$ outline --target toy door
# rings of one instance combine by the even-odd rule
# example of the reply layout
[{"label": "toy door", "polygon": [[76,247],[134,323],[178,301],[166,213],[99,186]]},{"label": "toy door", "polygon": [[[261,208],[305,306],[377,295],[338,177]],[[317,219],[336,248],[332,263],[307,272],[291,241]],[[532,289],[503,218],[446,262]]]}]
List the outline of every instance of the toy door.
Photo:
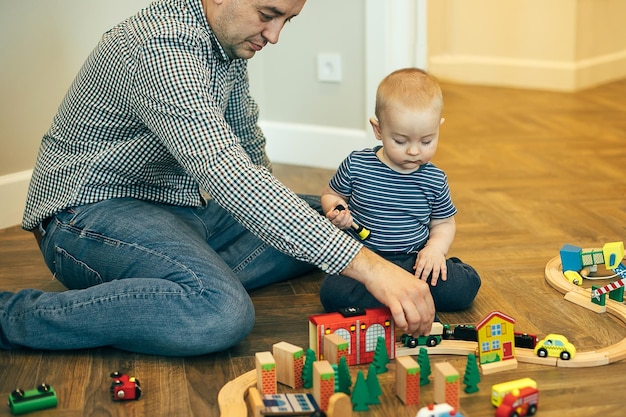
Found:
[{"label": "toy door", "polygon": [[512,343],[510,342],[507,342],[503,343],[503,358],[504,360],[509,359],[513,357]]}]

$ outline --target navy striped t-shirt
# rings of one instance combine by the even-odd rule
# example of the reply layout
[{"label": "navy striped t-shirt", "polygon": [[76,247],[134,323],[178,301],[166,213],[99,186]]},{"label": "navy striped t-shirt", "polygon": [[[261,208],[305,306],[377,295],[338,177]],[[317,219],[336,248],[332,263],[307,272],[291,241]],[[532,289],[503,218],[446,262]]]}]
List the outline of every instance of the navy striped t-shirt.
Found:
[{"label": "navy striped t-shirt", "polygon": [[375,153],[382,147],[352,152],[342,163],[330,182],[330,187],[336,192],[349,198],[348,205],[355,222],[370,230],[370,237],[362,243],[376,251],[409,253],[418,251],[425,245],[429,236],[429,224],[431,219],[443,219],[453,216],[457,211],[451,199],[446,174],[430,162],[411,173],[401,173],[393,170],[379,160]]}]

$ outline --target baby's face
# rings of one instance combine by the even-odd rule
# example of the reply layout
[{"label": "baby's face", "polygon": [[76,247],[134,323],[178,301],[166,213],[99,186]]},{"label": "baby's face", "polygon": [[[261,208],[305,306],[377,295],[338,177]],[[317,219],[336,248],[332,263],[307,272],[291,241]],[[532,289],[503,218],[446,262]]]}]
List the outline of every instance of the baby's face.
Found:
[{"label": "baby's face", "polygon": [[410,109],[400,106],[389,106],[380,116],[379,120],[372,119],[372,125],[377,139],[382,141],[383,148],[379,153],[379,158],[387,165],[394,170],[407,173],[415,171],[422,165],[430,161],[433,157],[437,149],[440,125],[445,121],[441,117],[440,112],[429,109]]}]

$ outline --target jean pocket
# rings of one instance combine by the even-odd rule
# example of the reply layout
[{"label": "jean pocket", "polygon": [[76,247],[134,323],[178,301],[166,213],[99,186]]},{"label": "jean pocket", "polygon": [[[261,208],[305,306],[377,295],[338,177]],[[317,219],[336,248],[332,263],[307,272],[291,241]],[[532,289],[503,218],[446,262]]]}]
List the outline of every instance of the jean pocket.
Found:
[{"label": "jean pocket", "polygon": [[62,248],[57,247],[55,251],[55,269],[54,274],[57,279],[69,289],[82,289],[103,283],[104,281],[99,273],[84,262],[79,260]]}]

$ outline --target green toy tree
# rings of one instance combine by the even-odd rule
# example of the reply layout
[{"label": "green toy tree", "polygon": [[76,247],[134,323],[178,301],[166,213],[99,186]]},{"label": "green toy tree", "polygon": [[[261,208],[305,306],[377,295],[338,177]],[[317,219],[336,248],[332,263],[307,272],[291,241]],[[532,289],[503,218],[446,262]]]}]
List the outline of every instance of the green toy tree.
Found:
[{"label": "green toy tree", "polygon": [[379,398],[383,393],[379,382],[375,365],[373,363],[369,365],[367,377],[366,382],[368,388],[369,398],[368,404],[380,404],[380,400]]},{"label": "green toy tree", "polygon": [[346,394],[350,395],[352,383],[352,380],[347,362],[346,357],[342,356],[339,361],[338,368],[338,391]]},{"label": "green toy tree", "polygon": [[379,374],[384,373],[388,371],[387,366],[389,362],[389,355],[386,347],[385,338],[381,336],[377,337],[377,342],[373,359],[373,363],[376,368],[376,372]]},{"label": "green toy tree", "polygon": [[358,371],[356,383],[355,383],[351,399],[353,406],[353,411],[368,411],[369,393],[368,389],[367,384],[362,371]]},{"label": "green toy tree", "polygon": [[304,365],[302,371],[303,387],[309,389],[313,387],[313,364],[316,360],[316,356],[315,351],[309,348],[306,352],[306,356]]},{"label": "green toy tree", "polygon": [[431,369],[430,364],[428,353],[426,349],[422,347],[419,352],[417,359],[418,364],[420,367],[420,386],[426,385],[430,383],[429,377],[431,373]]},{"label": "green toy tree", "polygon": [[479,391],[478,383],[480,382],[480,374],[477,363],[476,357],[474,353],[470,353],[467,358],[467,362],[463,382],[466,385],[464,389],[464,393],[474,393]]}]

